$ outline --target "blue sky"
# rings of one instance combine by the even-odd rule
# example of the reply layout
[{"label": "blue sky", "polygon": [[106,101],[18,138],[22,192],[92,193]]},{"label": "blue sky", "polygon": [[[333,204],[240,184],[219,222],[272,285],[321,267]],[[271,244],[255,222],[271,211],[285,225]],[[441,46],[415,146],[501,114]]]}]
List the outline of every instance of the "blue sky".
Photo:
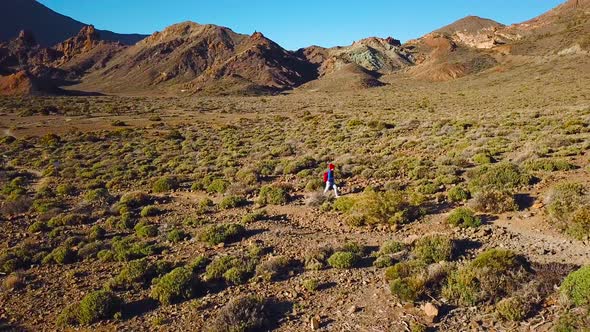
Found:
[{"label": "blue sky", "polygon": [[55,11],[96,27],[121,33],[138,33],[149,34],[159,31],[172,24],[188,20],[200,23],[208,23],[226,26],[237,32],[250,34],[258,30],[284,47],[292,50],[312,45],[326,46],[348,45],[356,40],[371,36],[385,37],[390,36],[404,41],[418,37],[468,15],[475,15],[493,19],[505,24],[521,22],[534,17],[560,4],[565,0],[445,0],[399,1],[394,0],[352,1],[300,0],[296,1],[268,0],[107,0],[37,0]]}]

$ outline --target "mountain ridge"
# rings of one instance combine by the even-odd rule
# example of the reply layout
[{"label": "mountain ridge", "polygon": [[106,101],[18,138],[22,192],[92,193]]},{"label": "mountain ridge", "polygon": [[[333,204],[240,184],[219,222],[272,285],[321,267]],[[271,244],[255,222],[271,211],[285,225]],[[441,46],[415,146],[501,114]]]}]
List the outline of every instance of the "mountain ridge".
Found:
[{"label": "mountain ridge", "polygon": [[[78,21],[67,16],[57,13],[36,0],[5,0],[0,3],[0,12],[7,13],[0,22],[0,42],[5,42],[14,39],[20,31],[25,30],[31,31],[36,37],[39,44],[44,47],[50,47],[76,35],[83,27],[89,25]],[[105,30],[98,30],[104,39],[110,41],[116,41],[124,44],[131,45],[146,37],[145,35],[139,34],[120,34]]]}]

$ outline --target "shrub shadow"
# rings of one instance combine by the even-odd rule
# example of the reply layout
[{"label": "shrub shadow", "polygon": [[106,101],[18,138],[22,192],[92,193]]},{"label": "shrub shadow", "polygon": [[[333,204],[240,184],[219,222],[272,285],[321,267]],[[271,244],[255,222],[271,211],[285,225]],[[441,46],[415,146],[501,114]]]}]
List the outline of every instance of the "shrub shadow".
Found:
[{"label": "shrub shadow", "polygon": [[149,298],[139,300],[130,302],[125,305],[125,318],[130,319],[130,318],[139,317],[144,315],[154,310],[158,307],[158,302]]},{"label": "shrub shadow", "polygon": [[475,250],[481,247],[482,243],[478,241],[475,241],[467,239],[459,239],[461,240],[456,240],[452,243],[454,244],[453,257],[458,258],[465,256],[465,254],[469,252],[470,251]]},{"label": "shrub shadow", "polygon": [[327,282],[319,284],[317,290],[320,291],[326,290],[334,287],[338,285],[337,284],[336,282]]},{"label": "shrub shadow", "polygon": [[281,319],[293,310],[293,303],[286,301],[280,301],[274,298],[268,300],[266,306],[268,309],[267,313],[269,320],[268,324],[265,327],[269,330],[273,330],[279,328],[281,324]]},{"label": "shrub shadow", "polygon": [[518,206],[519,210],[522,210],[530,208],[534,204],[535,200],[535,198],[527,194],[516,194],[515,196],[515,200]]},{"label": "shrub shadow", "polygon": [[482,225],[490,224],[494,221],[498,220],[499,218],[498,216],[486,214],[482,214],[484,215],[478,215],[478,216],[482,222]]}]

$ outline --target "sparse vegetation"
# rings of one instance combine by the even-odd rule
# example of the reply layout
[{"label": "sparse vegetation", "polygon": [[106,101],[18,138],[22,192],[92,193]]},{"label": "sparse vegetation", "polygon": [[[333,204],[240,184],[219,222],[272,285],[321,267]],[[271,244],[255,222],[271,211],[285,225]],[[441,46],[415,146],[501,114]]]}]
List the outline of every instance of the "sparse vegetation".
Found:
[{"label": "sparse vegetation", "polygon": [[560,292],[566,299],[572,303],[577,306],[585,306],[590,305],[590,266],[586,266],[569,274],[566,278],[562,283],[560,287]]},{"label": "sparse vegetation", "polygon": [[477,227],[481,225],[481,219],[477,217],[473,211],[467,208],[457,208],[451,212],[447,219],[450,224],[454,226],[458,226],[464,228],[473,227],[471,228]]},{"label": "sparse vegetation", "polygon": [[359,260],[359,256],[353,252],[343,251],[338,251],[333,254],[329,257],[327,261],[330,266],[335,268],[342,269],[348,269],[352,268],[357,264]]},{"label": "sparse vegetation", "polygon": [[451,239],[441,235],[432,235],[421,238],[414,245],[413,253],[416,257],[426,263],[434,263],[442,261],[447,261],[451,259],[453,254],[453,243]]},{"label": "sparse vegetation", "polygon": [[[590,116],[585,88],[590,74],[585,54],[558,54],[587,32],[581,16],[572,19],[567,13],[548,17],[571,21],[571,26],[542,36],[543,48],[528,48],[536,33],[477,55],[472,62],[469,46],[457,42],[447,64],[428,57],[424,65],[449,73],[476,68],[492,69],[440,84],[411,78],[421,64],[401,75],[386,75],[370,79],[389,81],[387,86],[334,93],[323,85],[337,80],[338,89],[358,89],[347,81],[350,68],[339,64],[350,60],[343,55],[317,82],[274,96],[234,96],[233,83],[253,84],[240,76],[220,75],[227,84],[223,97],[209,97],[209,86],[197,91],[188,83],[185,97],[165,96],[36,96],[0,98],[0,156],[0,214],[3,233],[0,243],[0,279],[4,317],[0,328],[37,330],[70,329],[138,330],[178,329],[188,322],[194,330],[300,330],[319,325],[321,329],[441,330],[538,328],[582,332],[589,324],[585,274],[590,236],[590,192],[588,188]],[[89,309],[82,320],[79,300],[101,288],[108,293],[87,302],[113,303],[115,310]],[[385,313],[397,319],[371,319],[371,314],[383,311],[384,301],[360,301],[385,284],[391,294]],[[335,163],[340,197],[324,193],[323,175],[328,163]],[[166,79],[172,93],[184,78],[172,67],[144,74],[157,80]],[[175,42],[148,54],[177,60]],[[403,48],[406,60],[432,48],[422,44]],[[161,38],[196,37],[196,32],[181,25],[177,32]],[[435,319],[421,312],[430,302],[440,309]],[[276,295],[279,301],[242,297],[253,294]],[[504,52],[495,65],[487,60],[490,52]],[[446,50],[447,37],[430,36]],[[129,302],[123,306],[114,305],[116,296]],[[316,57],[311,49],[296,58]],[[358,56],[371,61],[374,50]],[[61,310],[60,326],[51,325]],[[548,227],[562,231],[568,240]],[[118,120],[126,126],[112,126]]]},{"label": "sparse vegetation", "polygon": [[451,273],[443,290],[443,295],[460,305],[474,305],[483,301],[490,301],[495,302],[501,299],[503,296],[510,295],[516,291],[529,276],[526,267],[526,262],[523,258],[508,250],[491,249],[480,254],[472,261]]},{"label": "sparse vegetation", "polygon": [[268,205],[266,204],[275,205],[283,205],[287,203],[289,199],[289,195],[286,189],[280,186],[273,185],[271,186],[265,186],[260,189],[258,200],[258,204],[263,205]]},{"label": "sparse vegetation", "polygon": [[238,224],[222,224],[218,225],[212,225],[207,227],[199,236],[199,240],[206,242],[211,245],[216,245],[221,243],[225,243],[238,240],[242,238],[245,234],[245,229],[242,225]]},{"label": "sparse vegetation", "polygon": [[121,299],[111,292],[102,290],[93,292],[85,296],[79,304],[75,304],[67,307],[64,310],[59,316],[56,323],[61,326],[72,325],[87,325],[106,319],[111,319],[121,315],[120,311],[123,303]]},{"label": "sparse vegetation", "polygon": [[199,289],[200,285],[199,281],[190,269],[183,267],[178,267],[162,277],[154,280],[150,296],[154,299],[165,305],[167,305],[177,301],[190,299],[194,297]]},{"label": "sparse vegetation", "polygon": [[254,331],[263,329],[269,326],[270,322],[268,311],[269,307],[263,299],[252,296],[244,296],[233,300],[223,307],[212,323],[210,330],[212,332]]},{"label": "sparse vegetation", "polygon": [[553,187],[550,191],[546,199],[546,209],[549,215],[558,228],[575,238],[582,240],[590,237],[590,196],[587,191],[586,187],[578,183],[562,183]]}]

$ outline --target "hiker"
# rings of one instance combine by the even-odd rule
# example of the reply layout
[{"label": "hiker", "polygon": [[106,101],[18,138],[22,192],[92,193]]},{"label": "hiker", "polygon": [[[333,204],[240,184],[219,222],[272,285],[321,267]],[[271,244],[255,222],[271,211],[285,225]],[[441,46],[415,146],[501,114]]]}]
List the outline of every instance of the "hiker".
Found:
[{"label": "hiker", "polygon": [[338,193],[338,189],[334,181],[335,175],[334,176],[335,168],[334,164],[330,163],[329,163],[328,167],[328,171],[324,173],[324,181],[326,185],[325,187],[324,194],[327,193],[330,188],[333,188],[335,195],[336,199],[337,198],[339,197]]}]

